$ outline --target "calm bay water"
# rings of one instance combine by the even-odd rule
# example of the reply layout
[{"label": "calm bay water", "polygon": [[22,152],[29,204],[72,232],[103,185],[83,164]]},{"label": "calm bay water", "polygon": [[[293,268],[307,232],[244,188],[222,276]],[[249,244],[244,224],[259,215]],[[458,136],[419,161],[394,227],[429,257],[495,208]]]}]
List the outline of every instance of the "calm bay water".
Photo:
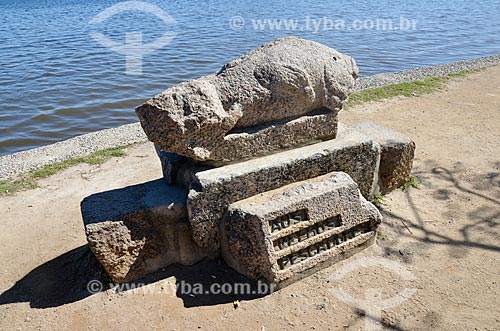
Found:
[{"label": "calm bay water", "polygon": [[[35,0],[0,0],[0,155],[43,145],[85,133],[137,121],[134,108],[148,98],[177,83],[217,71],[222,64],[270,40],[288,35],[297,35],[320,42],[352,56],[357,60],[362,76],[466,59],[500,53],[500,0],[469,1],[440,1],[422,0],[408,1],[346,1],[306,0],[294,2],[281,0],[271,1],[256,0],[252,1],[227,0],[205,1],[149,1],[169,14],[177,23],[169,25],[151,14],[135,11],[118,13],[101,24],[92,25],[88,22],[96,15],[119,1],[91,0],[82,1],[64,0],[43,1]],[[126,75],[125,57],[97,43],[89,34],[97,30],[115,42],[124,43],[126,32],[142,32],[144,44],[153,41],[169,31],[176,32],[176,37],[164,47],[144,56],[141,76]],[[416,20],[416,29],[406,30],[369,29],[376,19],[392,19],[393,27],[399,27],[402,16],[406,20]],[[279,20],[286,20],[288,27],[277,25]]]}]

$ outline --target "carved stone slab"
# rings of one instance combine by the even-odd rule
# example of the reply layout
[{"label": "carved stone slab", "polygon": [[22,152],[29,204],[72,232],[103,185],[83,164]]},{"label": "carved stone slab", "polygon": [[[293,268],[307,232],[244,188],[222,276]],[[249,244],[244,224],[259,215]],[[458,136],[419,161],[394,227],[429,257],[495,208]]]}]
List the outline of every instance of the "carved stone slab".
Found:
[{"label": "carved stone slab", "polygon": [[344,172],[335,172],[320,177],[295,183],[236,202],[230,205],[221,228],[222,254],[228,264],[239,272],[253,279],[263,279],[281,286],[348,256],[369,244],[374,237],[376,229],[382,218],[376,207],[362,197],[355,182]]},{"label": "carved stone slab", "polygon": [[369,122],[364,122],[350,127],[349,129],[357,131],[369,137],[379,144],[381,148],[381,155],[378,178],[378,190],[384,194],[388,193],[402,186],[409,178],[411,173],[415,151],[415,144],[412,139],[398,132],[386,127]]},{"label": "carved stone slab", "polygon": [[138,279],[173,263],[179,263],[189,265],[199,261],[206,256],[204,251],[193,242],[191,227],[187,219],[186,203],[187,191],[178,187],[167,185],[162,179],[154,181],[92,195],[81,201],[81,211],[84,223],[88,243],[90,248],[111,278],[118,282],[125,282]]},{"label": "carved stone slab", "polygon": [[380,155],[380,147],[369,138],[357,132],[350,132],[340,138],[316,144],[221,167],[195,173],[193,182],[188,197],[188,210],[189,220],[193,228],[193,238],[200,246],[207,247],[212,255],[219,255],[219,225],[229,204],[294,182],[312,178],[334,171],[343,171],[350,175],[358,185],[362,194],[369,197],[372,192]]}]

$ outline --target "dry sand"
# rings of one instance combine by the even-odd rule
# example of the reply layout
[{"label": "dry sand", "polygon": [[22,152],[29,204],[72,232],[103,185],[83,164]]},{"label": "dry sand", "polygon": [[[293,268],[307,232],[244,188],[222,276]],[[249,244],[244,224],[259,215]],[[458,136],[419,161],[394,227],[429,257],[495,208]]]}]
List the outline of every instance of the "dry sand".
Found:
[{"label": "dry sand", "polygon": [[[416,293],[404,302],[383,312],[380,323],[384,329],[405,330],[500,330],[500,67],[493,67],[449,83],[447,90],[416,98],[400,98],[384,102],[368,104],[342,113],[341,120],[347,123],[371,121],[396,129],[414,138],[417,148],[413,174],[421,181],[420,189],[399,190],[387,195],[383,209],[384,218],[377,244],[348,260],[335,265],[277,292],[261,298],[245,298],[238,295],[205,295],[193,297],[174,293],[172,286],[183,281],[192,284],[242,280],[220,261],[209,261],[190,267],[172,267],[148,279],[149,284],[138,289],[116,293],[111,290],[91,295],[85,289],[86,283],[96,277],[96,262],[88,252],[78,204],[83,198],[93,193],[156,179],[161,173],[152,145],[148,143],[129,148],[126,156],[99,166],[82,165],[71,168],[41,182],[41,188],[0,199],[0,330],[319,330],[359,330],[364,328],[364,312],[349,306],[335,296],[334,289],[340,287],[354,297],[362,298],[372,289],[380,289],[384,298],[393,297],[405,288],[416,288]],[[361,257],[382,258],[396,263],[414,276],[415,280],[407,280],[383,267],[364,267],[351,272],[340,282],[330,277],[341,268],[351,265]],[[232,302],[240,299],[240,305],[236,310]]]}]

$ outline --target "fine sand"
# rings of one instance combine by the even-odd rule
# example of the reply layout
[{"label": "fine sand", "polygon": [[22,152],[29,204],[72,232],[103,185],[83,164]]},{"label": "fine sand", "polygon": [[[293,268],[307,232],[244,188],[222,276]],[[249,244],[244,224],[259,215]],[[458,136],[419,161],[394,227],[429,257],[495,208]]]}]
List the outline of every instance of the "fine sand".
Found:
[{"label": "fine sand", "polygon": [[[191,267],[174,266],[163,271],[146,280],[147,285],[134,290],[118,292],[111,290],[91,295],[85,289],[88,282],[97,278],[96,262],[88,252],[79,207],[80,201],[87,195],[160,178],[161,172],[152,144],[145,143],[128,148],[126,157],[114,159],[100,166],[78,165],[40,182],[40,188],[0,199],[0,330],[334,330],[363,330],[367,319],[386,329],[401,330],[500,330],[500,67],[493,67],[449,83],[447,90],[420,97],[395,99],[361,106],[342,113],[341,120],[347,124],[369,121],[385,125],[413,137],[417,146],[413,175],[421,181],[419,189],[398,190],[385,197],[383,208],[384,219],[376,244],[346,261],[334,265],[268,296],[251,298],[239,295],[177,295],[174,286],[180,284],[238,282],[243,280],[220,261],[206,261]],[[417,291],[403,302],[389,305],[380,318],[348,305],[335,294],[340,288],[359,300],[379,292],[382,300],[393,297],[405,289]],[[364,257],[374,262],[383,257],[383,265],[375,266],[359,265],[355,262]],[[339,270],[359,266],[340,280],[333,277]],[[395,264],[399,269],[389,270]]]}]

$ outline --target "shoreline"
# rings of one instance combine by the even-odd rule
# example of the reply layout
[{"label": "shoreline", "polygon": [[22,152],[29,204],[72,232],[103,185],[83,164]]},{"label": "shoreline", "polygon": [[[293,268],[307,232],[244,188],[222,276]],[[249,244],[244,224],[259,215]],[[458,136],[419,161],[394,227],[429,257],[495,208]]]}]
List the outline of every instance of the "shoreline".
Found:
[{"label": "shoreline", "polygon": [[[86,155],[104,149],[146,142],[148,140],[139,123],[135,122],[117,127],[98,131],[78,136],[52,144],[0,156],[0,180],[4,180],[14,178],[28,171],[41,168],[50,163],[65,161],[72,158]],[[459,72],[475,70],[500,65],[500,54],[479,58],[413,69],[390,73],[378,74],[360,78],[356,84],[355,91],[388,85],[419,80],[430,77],[440,77]]]},{"label": "shoreline", "polygon": [[[411,298],[381,314],[383,327],[398,330],[497,330],[500,322],[500,288],[497,283],[500,272],[500,229],[497,225],[500,200],[499,169],[498,161],[500,133],[497,127],[500,122],[500,65],[451,80],[440,92],[413,97],[395,98],[381,102],[363,104],[339,113],[339,120],[346,125],[372,122],[411,137],[416,145],[412,174],[419,183],[417,188],[410,186],[405,190],[396,190],[383,197],[380,209],[384,216],[376,243],[352,258],[333,265],[267,296],[257,297],[235,289],[234,284],[249,283],[220,260],[206,261],[189,267],[173,266],[131,285],[130,290],[91,292],[86,287],[101,279],[99,268],[88,247],[80,206],[83,199],[99,192],[122,192],[123,188],[155,181],[163,176],[160,163],[152,143],[135,144],[126,149],[126,155],[100,164],[79,163],[38,181],[39,187],[0,197],[1,229],[0,233],[2,274],[0,294],[0,330],[21,330],[146,330],[255,330],[362,330],[365,322],[354,308],[346,304],[331,291],[340,286],[348,294],[361,299],[374,288],[389,299],[406,288],[416,289]],[[332,277],[362,258],[376,258],[409,271],[415,277],[404,279],[395,270],[384,268],[385,263],[356,270],[335,281]],[[177,290],[189,284],[207,289],[214,284],[220,288],[233,283],[232,290],[217,295],[192,292],[194,297]],[[118,210],[127,208],[126,199],[117,196],[108,206]],[[134,235],[130,240],[141,243],[143,237]]]}]

